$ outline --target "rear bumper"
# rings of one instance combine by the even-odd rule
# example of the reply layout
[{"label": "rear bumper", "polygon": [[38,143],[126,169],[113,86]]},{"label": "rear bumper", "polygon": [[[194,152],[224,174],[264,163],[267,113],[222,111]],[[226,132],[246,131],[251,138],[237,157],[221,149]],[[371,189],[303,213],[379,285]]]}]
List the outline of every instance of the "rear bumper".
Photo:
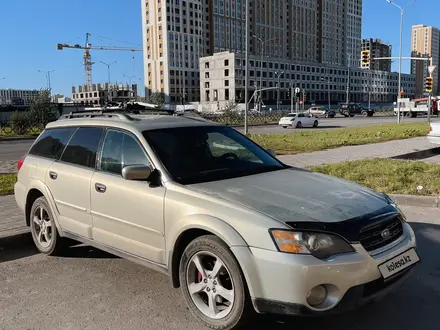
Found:
[{"label": "rear bumper", "polygon": [[17,181],[14,186],[14,195],[16,202],[18,206],[23,212],[25,211],[26,197],[25,190],[26,192],[25,186],[19,181]]}]

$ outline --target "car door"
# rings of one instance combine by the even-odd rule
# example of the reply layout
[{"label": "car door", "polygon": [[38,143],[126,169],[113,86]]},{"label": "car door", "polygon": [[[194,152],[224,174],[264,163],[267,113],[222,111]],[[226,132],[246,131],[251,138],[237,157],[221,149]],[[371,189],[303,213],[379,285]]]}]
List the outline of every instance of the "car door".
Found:
[{"label": "car door", "polygon": [[73,134],[63,152],[60,158],[51,164],[47,171],[46,179],[46,183],[55,201],[57,209],[59,213],[58,217],[61,229],[84,237],[91,238],[92,223],[92,219],[90,211],[90,181],[95,170],[97,153],[104,129],[101,127],[79,127]]},{"label": "car door", "polygon": [[160,264],[165,264],[166,257],[165,248],[163,209],[164,204],[165,188],[161,186],[152,186],[148,181],[135,181],[125,180],[121,173],[124,166],[131,165],[152,165],[138,138],[128,132],[113,129],[109,129],[106,133],[102,147],[97,170],[93,175],[91,183],[91,202],[93,225],[92,233],[93,239],[100,243]]}]

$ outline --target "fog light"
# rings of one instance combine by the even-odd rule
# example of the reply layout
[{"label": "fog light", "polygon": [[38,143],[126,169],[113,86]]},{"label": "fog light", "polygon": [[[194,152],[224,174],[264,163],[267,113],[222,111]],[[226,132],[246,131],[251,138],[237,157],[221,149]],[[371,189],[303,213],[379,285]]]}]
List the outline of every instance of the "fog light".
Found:
[{"label": "fog light", "polygon": [[308,292],[307,297],[307,301],[310,306],[317,306],[323,303],[325,300],[327,296],[327,291],[326,287],[322,285],[318,285],[313,288]]}]

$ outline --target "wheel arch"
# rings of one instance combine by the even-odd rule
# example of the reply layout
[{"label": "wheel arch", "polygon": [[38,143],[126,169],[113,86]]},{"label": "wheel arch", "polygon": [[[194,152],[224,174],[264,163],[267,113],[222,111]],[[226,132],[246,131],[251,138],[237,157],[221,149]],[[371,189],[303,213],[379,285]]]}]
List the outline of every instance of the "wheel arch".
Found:
[{"label": "wheel arch", "polygon": [[30,183],[28,187],[28,191],[26,195],[25,208],[25,217],[26,225],[30,227],[30,212],[33,204],[35,200],[41,197],[45,197],[52,211],[53,216],[57,226],[59,229],[59,226],[57,214],[57,210],[55,202],[51,193],[47,186],[41,180],[35,180]]},{"label": "wheel arch", "polygon": [[[214,235],[218,237],[229,247],[246,247],[248,246],[243,237],[230,225],[224,221],[214,217],[202,215],[195,215],[183,218],[175,224],[169,233],[168,248],[169,253],[168,258],[168,264],[169,274],[174,288],[180,287],[179,274],[179,266],[181,257],[185,249],[191,241],[198,237],[206,235]],[[237,260],[241,269],[242,267],[241,263]],[[231,248],[231,253],[235,256],[235,255]]]}]

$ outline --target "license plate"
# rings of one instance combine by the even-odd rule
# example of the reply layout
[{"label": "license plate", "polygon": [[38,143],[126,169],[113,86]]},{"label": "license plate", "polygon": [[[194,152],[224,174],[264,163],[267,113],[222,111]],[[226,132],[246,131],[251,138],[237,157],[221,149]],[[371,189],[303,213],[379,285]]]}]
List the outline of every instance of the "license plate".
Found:
[{"label": "license plate", "polygon": [[386,279],[402,271],[412,265],[419,263],[420,259],[415,250],[416,249],[411,249],[389,260],[382,264],[378,267],[384,279]]}]

